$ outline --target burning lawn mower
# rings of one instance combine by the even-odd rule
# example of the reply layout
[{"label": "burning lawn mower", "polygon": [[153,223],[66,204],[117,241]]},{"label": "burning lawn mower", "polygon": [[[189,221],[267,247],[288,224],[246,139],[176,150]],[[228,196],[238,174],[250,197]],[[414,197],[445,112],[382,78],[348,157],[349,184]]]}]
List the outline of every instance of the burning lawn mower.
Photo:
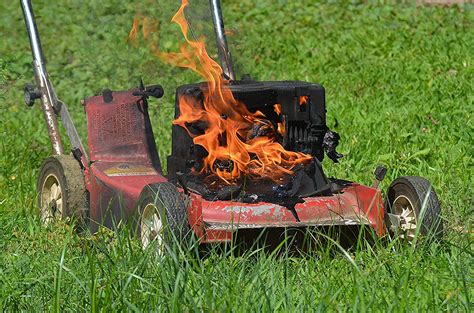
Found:
[{"label": "burning lawn mower", "polygon": [[[230,242],[239,236],[267,229],[283,232],[291,228],[302,229],[329,226],[348,227],[365,225],[379,237],[393,232],[410,241],[419,233],[426,236],[440,237],[442,230],[439,201],[428,180],[420,177],[400,177],[391,184],[384,199],[378,187],[386,172],[385,167],[377,166],[373,187],[341,179],[327,178],[322,167],[324,155],[336,163],[343,156],[336,151],[340,136],[327,128],[325,90],[320,84],[297,81],[255,81],[248,76],[236,80],[225,34],[220,4],[217,0],[210,1],[209,11],[213,22],[220,65],[209,57],[203,40],[189,37],[190,30],[185,11],[188,4],[185,0],[172,20],[180,26],[186,41],[178,53],[153,52],[161,59],[176,66],[191,68],[202,76],[206,82],[181,86],[176,91],[175,118],[172,128],[172,152],[167,161],[167,175],[163,174],[148,113],[149,97],[161,98],[164,90],[159,85],[139,87],[124,91],[103,90],[102,94],[84,99],[88,137],[88,152],[84,147],[64,103],[59,100],[48,77],[30,0],[21,0],[22,6],[33,55],[36,84],[25,86],[25,103],[30,106],[40,98],[54,154],[43,162],[38,179],[39,204],[41,219],[46,225],[57,219],[74,219],[78,225],[96,232],[100,226],[113,227],[117,222],[138,219],[139,234],[143,247],[155,242],[160,249],[173,237],[183,241],[192,233],[202,243]],[[58,115],[66,131],[72,147],[71,153],[64,153],[57,122]],[[140,21],[135,19],[130,36],[137,36]]]}]

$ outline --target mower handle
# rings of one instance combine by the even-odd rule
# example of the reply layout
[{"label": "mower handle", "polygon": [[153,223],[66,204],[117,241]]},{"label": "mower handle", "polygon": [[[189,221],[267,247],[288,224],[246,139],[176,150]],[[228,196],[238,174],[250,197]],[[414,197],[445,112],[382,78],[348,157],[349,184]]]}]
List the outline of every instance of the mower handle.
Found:
[{"label": "mower handle", "polygon": [[57,116],[60,116],[63,125],[70,140],[72,146],[72,150],[80,150],[86,164],[88,159],[79,136],[65,104],[59,100],[55,92],[46,69],[42,48],[40,37],[38,32],[32,7],[30,0],[20,0],[23,12],[25,23],[29,38],[33,59],[33,64],[36,86],[29,85],[25,87],[25,100],[30,107],[36,98],[40,98],[49,136],[53,149],[53,154],[58,155],[64,154],[63,148],[59,132],[57,121]]},{"label": "mower handle", "polygon": [[63,149],[54,110],[54,105],[57,99],[47,76],[47,72],[44,63],[44,59],[41,44],[36,25],[34,15],[32,9],[30,0],[21,0],[24,18],[27,30],[29,36],[29,40],[33,58],[33,66],[36,83],[40,90],[35,91],[32,85],[25,87],[25,100],[26,98],[26,93],[34,93],[40,96],[45,120],[47,125],[49,137],[53,147],[53,153],[57,155],[63,154]]},{"label": "mower handle", "polygon": [[235,80],[235,77],[231,55],[229,50],[225,32],[223,17],[222,13],[220,0],[210,0],[210,5],[215,34],[216,36],[216,42],[220,61],[223,71],[227,78],[231,80]]}]

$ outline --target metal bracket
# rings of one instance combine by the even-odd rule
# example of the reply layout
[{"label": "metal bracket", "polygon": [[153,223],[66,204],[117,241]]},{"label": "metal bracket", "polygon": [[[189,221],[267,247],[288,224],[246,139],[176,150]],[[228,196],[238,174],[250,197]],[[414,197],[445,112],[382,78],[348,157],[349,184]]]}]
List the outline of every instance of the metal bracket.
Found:
[{"label": "metal bracket", "polygon": [[80,150],[87,164],[89,163],[89,158],[85,151],[84,147],[70,115],[66,105],[62,101],[58,100],[59,112],[59,116],[68,136],[72,146],[72,150],[76,149]]},{"label": "metal bracket", "polygon": [[400,227],[400,216],[395,214],[390,213],[386,213],[387,217],[388,216],[390,224],[390,230],[394,232],[398,231]]}]

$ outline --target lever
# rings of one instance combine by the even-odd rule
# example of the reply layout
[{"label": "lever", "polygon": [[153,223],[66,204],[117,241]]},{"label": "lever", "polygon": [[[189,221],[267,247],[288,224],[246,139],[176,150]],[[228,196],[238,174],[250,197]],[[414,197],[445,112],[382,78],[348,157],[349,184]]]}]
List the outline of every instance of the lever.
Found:
[{"label": "lever", "polygon": [[377,189],[379,186],[380,182],[384,179],[387,172],[387,168],[386,167],[382,165],[378,165],[375,170],[374,173],[375,178],[372,187]]},{"label": "lever", "polygon": [[148,99],[148,97],[160,98],[164,95],[164,91],[161,85],[153,85],[149,86],[145,86],[147,87],[140,86],[140,90],[134,91],[133,94],[135,96],[140,96],[145,98]]},{"label": "lever", "polygon": [[30,107],[34,105],[35,100],[41,98],[41,91],[37,90],[32,84],[26,84],[24,88],[24,100],[26,105]]}]

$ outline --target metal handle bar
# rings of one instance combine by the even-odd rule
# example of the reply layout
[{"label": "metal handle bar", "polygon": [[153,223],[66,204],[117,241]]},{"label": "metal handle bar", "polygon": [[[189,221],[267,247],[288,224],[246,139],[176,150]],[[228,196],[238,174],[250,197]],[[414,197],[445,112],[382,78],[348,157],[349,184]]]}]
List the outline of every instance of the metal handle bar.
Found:
[{"label": "metal handle bar", "polygon": [[85,162],[88,162],[88,158],[76,129],[65,104],[59,100],[55,92],[46,69],[41,43],[35,20],[34,14],[30,0],[20,0],[30,43],[33,59],[33,64],[36,84],[41,94],[41,98],[42,108],[54,154],[59,155],[64,153],[57,122],[57,115],[61,116],[61,120],[72,145],[73,151],[79,149],[83,157]]}]

